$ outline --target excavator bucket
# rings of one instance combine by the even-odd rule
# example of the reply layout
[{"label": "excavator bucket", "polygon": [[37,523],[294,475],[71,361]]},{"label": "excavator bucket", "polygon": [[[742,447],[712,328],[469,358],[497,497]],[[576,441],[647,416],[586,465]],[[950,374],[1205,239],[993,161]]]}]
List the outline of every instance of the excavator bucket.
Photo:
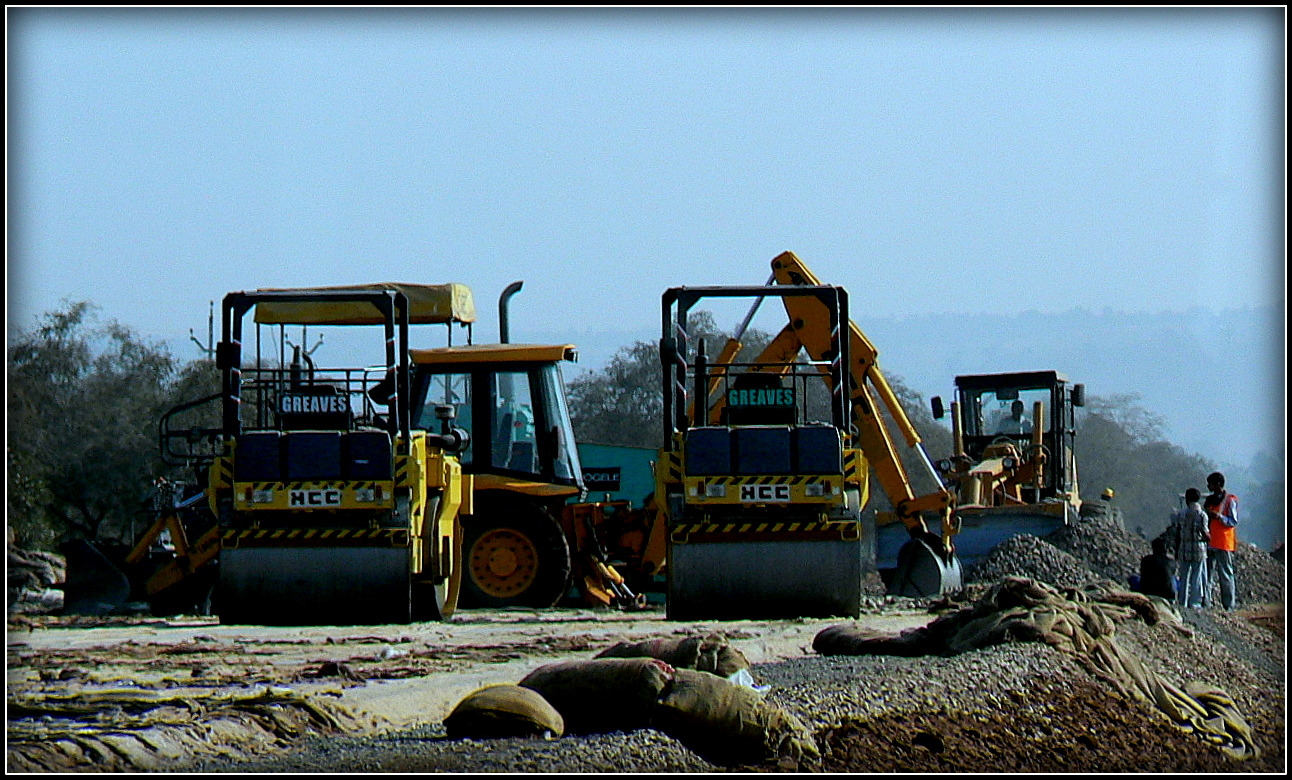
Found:
[{"label": "excavator bucket", "polygon": [[908,597],[931,597],[960,590],[963,586],[963,574],[959,557],[953,553],[948,554],[937,536],[918,536],[907,542],[898,553],[898,564],[888,588],[889,594]]}]

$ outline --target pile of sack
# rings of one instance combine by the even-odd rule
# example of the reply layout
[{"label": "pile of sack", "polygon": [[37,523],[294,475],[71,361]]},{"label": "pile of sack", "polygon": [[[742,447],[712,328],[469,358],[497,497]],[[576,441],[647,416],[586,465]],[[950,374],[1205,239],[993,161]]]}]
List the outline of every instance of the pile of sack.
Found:
[{"label": "pile of sack", "polygon": [[721,635],[617,644],[592,659],[554,663],[535,669],[517,684],[487,686],[465,697],[444,721],[449,738],[556,737],[653,728],[672,737],[709,762],[723,767],[773,763],[790,770],[821,757],[811,733],[799,719],[763,698],[765,690],[754,687],[747,659]]},{"label": "pile of sack", "polygon": [[7,526],[7,604],[8,614],[46,614],[61,611],[64,606],[64,592],[58,587],[66,582],[67,564],[63,556],[43,551],[17,547],[13,526]]}]

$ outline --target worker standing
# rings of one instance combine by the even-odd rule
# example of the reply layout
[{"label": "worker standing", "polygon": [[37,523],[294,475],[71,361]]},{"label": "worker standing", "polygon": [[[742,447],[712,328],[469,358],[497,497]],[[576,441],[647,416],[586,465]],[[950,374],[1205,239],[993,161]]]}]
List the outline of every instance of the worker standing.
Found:
[{"label": "worker standing", "polygon": [[1207,516],[1199,505],[1201,497],[1200,491],[1192,487],[1187,489],[1184,496],[1186,506],[1173,513],[1167,537],[1174,544],[1176,560],[1180,569],[1179,607],[1199,608],[1204,604],[1208,584],[1207,571],[1207,554],[1210,538]]},{"label": "worker standing", "polygon": [[1210,572],[1214,572],[1219,584],[1221,604],[1227,611],[1236,608],[1236,588],[1234,562],[1234,553],[1236,549],[1237,496],[1224,490],[1225,478],[1221,472],[1214,472],[1207,477],[1208,488],[1211,492],[1204,501],[1203,508],[1208,517],[1209,543],[1207,559],[1207,567]]}]

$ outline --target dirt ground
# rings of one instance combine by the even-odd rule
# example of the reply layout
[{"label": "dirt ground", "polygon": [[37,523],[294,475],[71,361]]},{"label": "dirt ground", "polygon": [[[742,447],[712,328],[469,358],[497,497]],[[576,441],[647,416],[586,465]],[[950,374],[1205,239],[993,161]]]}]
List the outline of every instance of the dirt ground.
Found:
[{"label": "dirt ground", "polygon": [[[587,658],[619,641],[721,632],[756,666],[812,656],[811,641],[832,619],[671,623],[658,610],[630,613],[559,609],[460,612],[451,622],[397,626],[295,627],[220,626],[215,619],[85,619],[44,617],[11,621],[7,634],[8,770],[15,771],[173,770],[180,762],[209,757],[243,759],[279,755],[309,733],[366,738],[440,722],[465,695],[486,684],[516,682],[534,668],[557,660]],[[1002,771],[1255,772],[1283,769],[1283,750],[1257,764],[1234,764],[1197,738],[1145,716],[1143,709],[1089,682],[1057,687],[1040,682],[1018,702],[989,713],[947,711],[937,708],[844,722],[818,737],[828,755],[820,771],[859,772],[911,771],[972,772],[989,765]],[[890,606],[859,621],[878,632],[893,633],[928,623],[933,617],[926,608]],[[1277,643],[1280,665],[1285,631],[1281,606],[1247,616]],[[1272,741],[1279,744],[1287,732],[1280,719]]]},{"label": "dirt ground", "polygon": [[[25,618],[11,622],[6,636],[9,769],[15,770],[15,748],[26,742],[63,743],[62,754],[40,759],[50,769],[75,769],[85,762],[99,761],[123,769],[150,762],[149,753],[164,759],[168,739],[177,751],[209,748],[217,754],[254,756],[280,747],[292,724],[264,723],[269,703],[277,706],[269,721],[287,720],[294,701],[333,703],[326,713],[305,713],[301,730],[324,726],[350,732],[376,733],[441,720],[470,692],[492,683],[513,683],[538,666],[567,658],[588,658],[618,642],[663,636],[721,632],[755,664],[810,654],[812,639],[830,620],[748,621],[669,623],[660,609],[626,612],[563,609],[541,610],[463,610],[447,623],[374,626],[312,627],[221,626],[215,618]],[[182,733],[213,719],[235,722],[227,745],[199,745]],[[929,622],[925,610],[899,610],[871,618],[876,629],[894,632]],[[114,733],[149,730],[143,746],[123,743]],[[104,734],[114,735],[105,751],[100,744]]]}]

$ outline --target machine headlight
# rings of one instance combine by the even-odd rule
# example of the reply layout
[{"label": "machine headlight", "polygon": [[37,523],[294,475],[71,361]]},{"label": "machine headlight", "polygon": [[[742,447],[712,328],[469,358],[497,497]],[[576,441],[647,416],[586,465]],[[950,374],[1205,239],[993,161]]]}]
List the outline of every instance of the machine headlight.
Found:
[{"label": "machine headlight", "polygon": [[825,484],[817,482],[811,482],[813,483],[807,483],[804,487],[806,497],[824,497],[825,493]]},{"label": "machine headlight", "polygon": [[354,500],[357,502],[372,502],[376,500],[375,492],[373,488],[356,488],[354,491]]},{"label": "machine headlight", "polygon": [[254,503],[273,503],[274,499],[274,490],[270,489],[259,489],[252,491],[251,501]]},{"label": "machine headlight", "polygon": [[704,487],[704,495],[708,498],[724,498],[726,495],[726,485],[722,483],[707,483]]}]

